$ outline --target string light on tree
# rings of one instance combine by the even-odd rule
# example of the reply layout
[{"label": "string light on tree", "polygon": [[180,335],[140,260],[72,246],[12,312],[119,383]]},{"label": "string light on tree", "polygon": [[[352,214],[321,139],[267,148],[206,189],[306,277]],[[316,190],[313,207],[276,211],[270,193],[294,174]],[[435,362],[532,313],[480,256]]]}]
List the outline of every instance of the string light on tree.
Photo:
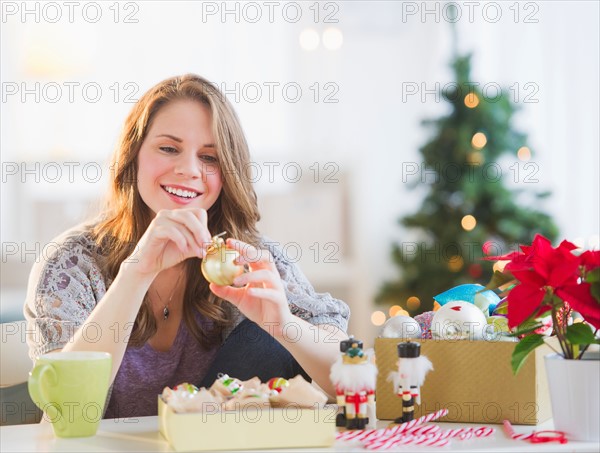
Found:
[{"label": "string light on tree", "polygon": [[420,306],[421,303],[419,298],[415,296],[412,296],[407,299],[407,308],[412,311],[413,311],[417,310]]},{"label": "string light on tree", "polygon": [[499,255],[502,253],[498,252],[499,253],[494,252],[493,247],[495,247],[495,245],[493,241],[489,240],[483,243],[482,248],[482,252],[486,255],[494,254],[495,255]]},{"label": "string light on tree", "polygon": [[396,312],[395,316],[410,316],[410,314],[405,309],[401,309]]},{"label": "string light on tree", "polygon": [[462,257],[458,255],[453,255],[448,261],[448,269],[452,272],[458,272],[463,268],[464,264],[464,260]]},{"label": "string light on tree", "polygon": [[476,226],[477,222],[475,217],[471,215],[466,215],[462,218],[461,223],[461,225],[464,230],[469,231],[473,230]]},{"label": "string light on tree", "polygon": [[376,326],[380,326],[384,324],[386,320],[386,314],[381,311],[376,311],[372,313],[371,318],[371,322]]},{"label": "string light on tree", "polygon": [[469,164],[474,165],[482,165],[484,162],[484,157],[482,152],[480,151],[475,151],[467,154],[467,160]]},{"label": "string light on tree", "polygon": [[471,142],[473,147],[478,150],[484,148],[487,143],[487,138],[485,134],[481,132],[477,132],[472,138]]},{"label": "string light on tree", "polygon": [[522,161],[526,161],[530,160],[531,156],[531,152],[529,148],[525,146],[522,146],[517,152],[517,157]]},{"label": "string light on tree", "polygon": [[391,317],[395,316],[398,312],[399,311],[403,308],[398,305],[393,305],[389,310],[389,316]]},{"label": "string light on tree", "polygon": [[479,100],[478,96],[474,93],[470,93],[465,96],[464,100],[465,106],[472,109],[478,106],[479,102]]},{"label": "string light on tree", "polygon": [[482,265],[478,263],[474,263],[469,266],[468,270],[469,274],[472,278],[477,279],[481,277],[483,273]]}]

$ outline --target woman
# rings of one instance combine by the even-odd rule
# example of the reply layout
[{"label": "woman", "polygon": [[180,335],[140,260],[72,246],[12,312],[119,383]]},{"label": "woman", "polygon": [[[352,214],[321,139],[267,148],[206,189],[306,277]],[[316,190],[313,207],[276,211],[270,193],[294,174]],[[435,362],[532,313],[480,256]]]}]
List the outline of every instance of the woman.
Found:
[{"label": "woman", "polygon": [[[186,382],[209,386],[220,371],[245,380],[256,375],[262,379],[306,373],[328,394],[335,394],[327,375],[339,352],[339,341],[345,339],[349,311],[347,305],[325,294],[316,294],[301,272],[259,234],[255,226],[259,218],[256,196],[246,172],[250,165],[248,149],[239,121],[229,102],[212,84],[195,74],[167,79],[149,90],[134,107],[127,119],[110,168],[115,169],[106,208],[97,220],[62,234],[56,253],[37,264],[32,271],[24,312],[28,323],[28,338],[31,358],[54,350],[111,352],[113,359],[111,394],[105,417],[156,415],[156,396],[164,387]],[[250,271],[239,276],[232,286],[209,285],[200,272],[200,262],[213,235],[226,231],[228,246],[240,252],[239,264],[246,264]]]}]

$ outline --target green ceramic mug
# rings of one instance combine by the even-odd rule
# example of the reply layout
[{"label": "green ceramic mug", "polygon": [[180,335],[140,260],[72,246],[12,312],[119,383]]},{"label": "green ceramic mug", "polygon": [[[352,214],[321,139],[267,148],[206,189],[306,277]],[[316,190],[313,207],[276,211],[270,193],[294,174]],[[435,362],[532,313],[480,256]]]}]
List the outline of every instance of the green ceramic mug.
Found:
[{"label": "green ceramic mug", "polygon": [[104,412],[112,366],[112,358],[110,354],[105,352],[51,352],[37,358],[35,365],[29,376],[28,385],[29,393],[34,403],[45,413],[45,417],[52,423],[55,435],[59,437],[85,437],[95,435]]}]

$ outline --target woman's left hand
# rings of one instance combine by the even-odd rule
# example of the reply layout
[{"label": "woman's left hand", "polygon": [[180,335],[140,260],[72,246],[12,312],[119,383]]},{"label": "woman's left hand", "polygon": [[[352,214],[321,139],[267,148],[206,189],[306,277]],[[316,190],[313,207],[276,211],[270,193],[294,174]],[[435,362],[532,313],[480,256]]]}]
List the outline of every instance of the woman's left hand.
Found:
[{"label": "woman's left hand", "polygon": [[232,239],[227,239],[227,246],[239,252],[240,256],[236,259],[238,264],[247,264],[250,271],[239,276],[234,281],[234,286],[220,286],[210,283],[210,289],[215,295],[232,303],[249,319],[255,322],[272,335],[277,336],[281,335],[286,323],[290,321],[292,317],[280,276],[274,262],[274,258],[268,250],[258,249],[244,242]]}]

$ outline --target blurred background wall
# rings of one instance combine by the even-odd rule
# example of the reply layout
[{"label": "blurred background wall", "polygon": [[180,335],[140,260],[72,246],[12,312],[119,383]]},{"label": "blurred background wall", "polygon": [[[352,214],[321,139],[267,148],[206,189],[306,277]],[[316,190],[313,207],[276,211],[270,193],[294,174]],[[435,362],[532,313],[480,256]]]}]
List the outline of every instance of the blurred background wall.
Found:
[{"label": "blurred background wall", "polygon": [[[451,81],[452,26],[454,22],[459,52],[473,52],[473,82],[502,86],[522,108],[514,119],[514,127],[527,133],[537,174],[532,189],[553,191],[541,208],[553,216],[562,235],[588,248],[598,248],[599,216],[598,187],[599,151],[599,3],[571,1],[502,2],[433,2],[343,1],[321,2],[84,2],[77,2],[3,2],[1,30],[1,149],[2,170],[1,217],[2,265],[1,322],[20,319],[29,268],[38,254],[50,251],[52,238],[91,213],[105,190],[110,172],[108,160],[123,122],[134,101],[153,84],[169,76],[190,72],[201,74],[223,89],[239,114],[254,156],[253,173],[262,211],[261,230],[283,246],[289,257],[297,261],[316,287],[348,302],[353,312],[349,331],[371,343],[378,328],[372,320],[375,296],[383,281],[396,275],[390,259],[391,243],[412,237],[396,221],[420,207],[424,190],[410,190],[405,173],[406,163],[421,163],[418,149],[429,137],[420,120],[444,114],[449,108],[433,93]],[[524,186],[524,174],[517,176],[508,162],[501,167],[508,184]],[[461,11],[458,17],[449,15],[449,6]]]}]

